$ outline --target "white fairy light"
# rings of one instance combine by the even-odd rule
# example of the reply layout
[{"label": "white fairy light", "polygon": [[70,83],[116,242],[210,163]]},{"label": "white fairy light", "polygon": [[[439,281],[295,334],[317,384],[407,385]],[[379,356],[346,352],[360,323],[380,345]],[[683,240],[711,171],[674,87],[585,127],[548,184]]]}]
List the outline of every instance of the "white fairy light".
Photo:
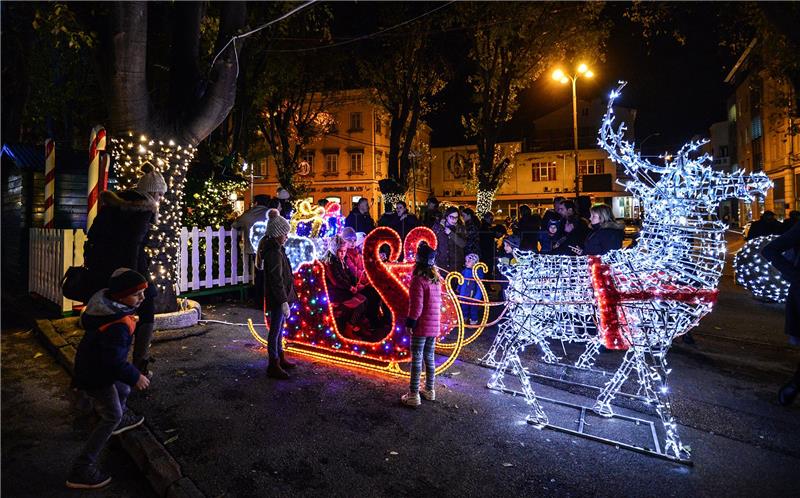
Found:
[{"label": "white fairy light", "polygon": [[140,135],[138,144],[134,142],[133,133],[129,132],[126,138],[111,138],[111,152],[118,181],[117,188],[122,190],[134,188],[143,174],[142,167],[148,163],[163,175],[168,187],[166,193],[159,204],[159,224],[151,229],[151,245],[145,249],[150,261],[151,276],[161,292],[174,287],[175,278],[178,261],[179,235],[182,224],[182,206],[185,180],[187,171],[195,153],[194,147],[190,145],[173,149],[175,141],[169,140],[170,147],[150,139],[144,135]]},{"label": "white fairy light", "polygon": [[772,240],[777,239],[777,235],[758,237],[746,242],[734,258],[734,267],[736,282],[748,290],[757,298],[778,303],[784,303],[788,295],[789,284],[772,264],[761,255],[763,248]]},{"label": "white fairy light", "polygon": [[741,171],[729,175],[709,168],[711,157],[706,154],[694,159],[690,158],[706,141],[694,141],[685,145],[661,167],[639,156],[632,143],[624,140],[625,124],[613,129],[613,104],[623,87],[622,83],[612,93],[599,135],[599,143],[614,162],[621,164],[632,179],[624,186],[643,203],[644,217],[638,244],[634,249],[614,250],[602,256],[554,256],[514,250],[515,264],[498,266],[510,282],[506,291],[507,311],[496,338],[483,361],[496,367],[488,387],[502,389],[506,372],[512,372],[518,377],[531,412],[528,421],[540,427],[548,424],[548,418],[538,401],[520,357],[526,346],[537,345],[545,362],[555,362],[559,359],[550,348],[549,340],[586,343],[586,348],[575,364],[582,369],[592,367],[601,345],[614,349],[626,349],[622,363],[597,398],[593,411],[604,416],[613,416],[612,401],[631,374],[635,373],[639,393],[654,407],[665,429],[665,453],[676,458],[688,458],[689,450],[681,444],[669,401],[665,399],[667,368],[665,357],[673,338],[689,331],[712,309],[725,260],[726,244],[723,234],[726,226],[716,218],[717,206],[722,200],[733,197],[751,202],[755,194],[764,195],[772,183],[763,172],[748,176]]}]

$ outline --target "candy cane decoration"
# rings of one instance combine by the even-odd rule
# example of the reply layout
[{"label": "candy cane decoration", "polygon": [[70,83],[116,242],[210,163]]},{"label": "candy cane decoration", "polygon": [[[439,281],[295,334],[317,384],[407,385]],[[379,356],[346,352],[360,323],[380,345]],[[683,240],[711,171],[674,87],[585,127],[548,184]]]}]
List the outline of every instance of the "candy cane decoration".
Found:
[{"label": "candy cane decoration", "polygon": [[98,125],[92,131],[90,141],[90,161],[88,175],[88,184],[87,195],[88,199],[87,222],[86,229],[88,231],[97,215],[97,204],[100,190],[99,181],[101,175],[100,168],[101,161],[100,152],[105,151],[106,145],[106,132],[104,128]]},{"label": "candy cane decoration", "polygon": [[55,176],[55,142],[52,138],[45,141],[45,201],[44,228],[54,228],[54,198]]}]

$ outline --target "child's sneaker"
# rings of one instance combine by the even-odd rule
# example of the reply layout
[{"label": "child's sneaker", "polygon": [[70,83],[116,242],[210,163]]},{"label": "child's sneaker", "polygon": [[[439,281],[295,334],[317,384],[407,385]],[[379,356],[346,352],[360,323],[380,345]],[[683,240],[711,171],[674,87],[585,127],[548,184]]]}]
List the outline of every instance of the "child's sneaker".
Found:
[{"label": "child's sneaker", "polygon": [[103,487],[107,485],[112,481],[111,477],[103,472],[95,464],[74,469],[71,473],[66,482],[66,487],[73,489],[95,489]]},{"label": "child's sneaker", "polygon": [[476,325],[480,322],[477,320],[471,320],[473,319],[469,320],[469,324],[472,325]]},{"label": "child's sneaker", "polygon": [[144,417],[139,415],[134,414],[132,411],[126,409],[123,413],[122,418],[116,429],[112,431],[112,435],[118,435],[141,425],[144,421]]},{"label": "child's sneaker", "polygon": [[414,407],[418,407],[421,403],[420,394],[418,393],[406,393],[401,397],[401,401],[404,405]]},{"label": "child's sneaker", "polygon": [[420,388],[419,394],[420,394],[422,398],[424,398],[429,401],[435,401],[436,397],[435,393],[435,389],[432,389],[428,390],[425,388]]}]

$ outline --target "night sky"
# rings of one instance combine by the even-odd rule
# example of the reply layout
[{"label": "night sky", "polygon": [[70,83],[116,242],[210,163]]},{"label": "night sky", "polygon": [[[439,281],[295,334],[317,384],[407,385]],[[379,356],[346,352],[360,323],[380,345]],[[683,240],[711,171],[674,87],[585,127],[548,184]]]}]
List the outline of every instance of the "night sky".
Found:
[{"label": "night sky", "polygon": [[[647,42],[642,36],[640,27],[623,18],[622,12],[628,3],[610,3],[606,11],[614,23],[608,42],[605,61],[592,63],[596,76],[593,80],[578,80],[578,98],[606,97],[619,79],[629,81],[619,104],[637,109],[636,140],[642,140],[655,132],[660,134],[647,139],[643,152],[647,154],[657,154],[666,150],[675,150],[695,135],[708,137],[710,124],[726,119],[725,103],[732,89],[723,81],[735,59],[718,46],[712,14],[681,20],[681,26],[687,37],[686,44],[682,46],[672,39],[664,37]],[[567,86],[553,81],[549,72],[519,97],[521,105],[507,131],[510,137],[517,135],[534,119],[564,105],[571,105],[571,92]],[[438,97],[439,109],[426,118],[434,130],[433,146],[465,143],[459,117],[465,108],[468,92],[463,82],[455,81]]]}]

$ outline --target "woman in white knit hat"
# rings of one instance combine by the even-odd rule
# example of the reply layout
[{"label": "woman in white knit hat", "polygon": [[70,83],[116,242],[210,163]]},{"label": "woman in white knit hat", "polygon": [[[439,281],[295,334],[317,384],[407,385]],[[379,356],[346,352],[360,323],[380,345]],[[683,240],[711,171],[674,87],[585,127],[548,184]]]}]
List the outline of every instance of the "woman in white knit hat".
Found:
[{"label": "woman in white knit hat", "polygon": [[285,358],[281,337],[281,331],[285,320],[290,314],[290,304],[296,300],[291,266],[284,249],[290,230],[290,223],[273,208],[267,212],[268,221],[266,231],[264,236],[259,244],[256,263],[260,268],[263,263],[264,277],[264,289],[265,309],[269,314],[268,349],[269,357],[268,376],[277,379],[289,379],[286,369],[295,368],[294,364]]},{"label": "woman in white knit hat", "polygon": [[90,271],[93,293],[105,287],[113,272],[120,267],[132,269],[146,277],[149,283],[145,294],[146,298],[138,310],[139,319],[134,336],[133,364],[146,375],[150,374],[148,367],[151,360],[148,354],[154,328],[155,300],[158,291],[149,277],[149,261],[145,252],[149,232],[152,226],[158,223],[158,214],[159,204],[167,190],[167,185],[162,175],[149,165],[145,165],[148,169],[140,179],[134,189],[117,192],[105,191],[100,193],[98,214],[90,228],[84,250],[85,265]]}]

